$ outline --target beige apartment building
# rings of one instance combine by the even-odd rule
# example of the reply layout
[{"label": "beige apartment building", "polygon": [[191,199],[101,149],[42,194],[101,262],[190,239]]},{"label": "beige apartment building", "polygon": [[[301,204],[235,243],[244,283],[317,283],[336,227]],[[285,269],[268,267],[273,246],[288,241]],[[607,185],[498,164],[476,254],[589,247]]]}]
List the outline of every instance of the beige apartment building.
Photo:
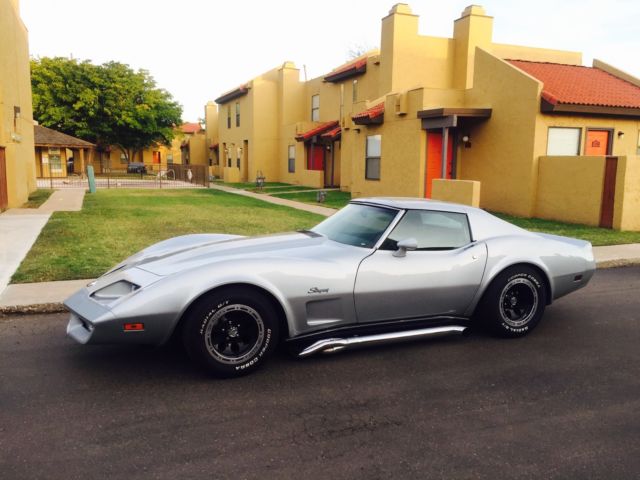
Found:
[{"label": "beige apartment building", "polygon": [[419,19],[406,4],[396,4],[382,20],[380,47],[313,80],[301,81],[298,69],[289,61],[217,97],[218,112],[219,175],[226,181],[253,181],[259,174],[276,181],[319,187],[339,187],[357,197],[375,195],[439,198],[475,204],[487,209],[525,216],[535,216],[624,229],[640,229],[640,81],[597,59],[591,67],[583,66],[581,53],[495,43],[493,39],[493,20],[481,6],[468,6],[453,23],[453,36],[449,39],[418,34]]},{"label": "beige apartment building", "polygon": [[34,153],[34,139],[28,42],[28,32],[19,16],[19,0],[0,0],[0,211],[7,208],[18,207],[27,201],[29,193],[36,189]]}]

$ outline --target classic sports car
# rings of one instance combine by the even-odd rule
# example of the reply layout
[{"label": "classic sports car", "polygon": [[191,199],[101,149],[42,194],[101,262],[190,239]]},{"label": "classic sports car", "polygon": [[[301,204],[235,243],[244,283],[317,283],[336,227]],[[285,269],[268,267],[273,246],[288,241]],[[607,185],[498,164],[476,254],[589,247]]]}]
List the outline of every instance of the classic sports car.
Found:
[{"label": "classic sports car", "polygon": [[482,210],[461,205],[418,199],[392,198],[357,199],[310,230],[249,238],[233,235],[187,235],[160,242],[132,256],[64,301],[71,313],[66,333],[80,343],[135,343],[160,344],[179,334],[192,358],[218,376],[239,376],[259,368],[282,340],[301,357],[369,344],[461,333],[475,321],[504,337],[519,337],[531,331],[540,320],[547,304],[586,285],[596,269],[590,242],[525,231]]}]

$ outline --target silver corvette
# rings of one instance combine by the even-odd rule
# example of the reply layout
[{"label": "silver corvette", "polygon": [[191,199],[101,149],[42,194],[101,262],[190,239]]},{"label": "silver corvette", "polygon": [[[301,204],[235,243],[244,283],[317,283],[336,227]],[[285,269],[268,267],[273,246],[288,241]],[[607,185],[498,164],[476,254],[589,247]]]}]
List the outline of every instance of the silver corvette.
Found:
[{"label": "silver corvette", "polygon": [[390,198],[358,199],[308,231],[256,237],[214,234],[187,235],[160,242],[130,257],[64,301],[71,314],[66,333],[82,344],[139,343],[160,345],[179,334],[192,358],[217,376],[235,376],[249,373],[264,363],[279,342],[285,342],[300,357],[370,344],[461,333],[476,321],[500,336],[515,337],[525,335],[539,323],[547,304],[586,285],[596,270],[591,244],[577,239],[528,232],[473,207],[418,199]]}]

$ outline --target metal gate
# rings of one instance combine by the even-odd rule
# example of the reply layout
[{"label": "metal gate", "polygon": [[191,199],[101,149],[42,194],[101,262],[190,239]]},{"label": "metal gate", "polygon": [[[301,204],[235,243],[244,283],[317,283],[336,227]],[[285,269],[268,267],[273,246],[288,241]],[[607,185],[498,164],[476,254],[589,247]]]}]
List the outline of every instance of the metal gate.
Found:
[{"label": "metal gate", "polygon": [[[106,167],[99,168],[94,171],[97,189],[130,188],[207,188],[209,183],[208,167],[203,165],[161,164],[152,164],[133,163],[118,169]],[[42,165],[42,173],[37,182],[39,188],[88,188],[88,180],[86,172],[79,174],[50,170],[49,165]]]}]

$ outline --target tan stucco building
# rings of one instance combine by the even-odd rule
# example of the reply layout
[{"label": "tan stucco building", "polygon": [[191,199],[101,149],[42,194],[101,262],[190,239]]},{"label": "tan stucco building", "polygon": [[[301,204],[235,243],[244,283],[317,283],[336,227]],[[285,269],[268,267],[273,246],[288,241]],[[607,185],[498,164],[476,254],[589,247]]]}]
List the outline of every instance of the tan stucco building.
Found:
[{"label": "tan stucco building", "polygon": [[69,175],[79,175],[85,172],[85,168],[89,160],[94,158],[95,148],[94,144],[40,125],[34,125],[35,165],[37,178],[65,177]]},{"label": "tan stucco building", "polygon": [[640,229],[640,161],[638,157],[640,122],[640,81],[598,60],[592,67],[583,67],[581,53],[501,44],[493,42],[493,19],[479,6],[468,6],[455,21],[451,39],[418,34],[418,18],[406,4],[396,4],[382,21],[380,47],[318,78],[303,82],[296,67],[289,61],[217,97],[220,174],[226,181],[253,180],[260,174],[271,180],[321,187],[337,186],[355,196],[390,195],[442,198],[480,205],[484,208],[525,216],[536,216],[625,229]]},{"label": "tan stucco building", "polygon": [[105,151],[99,152],[97,156],[99,160],[94,165],[98,172],[108,169],[113,171],[126,170],[128,163],[133,162],[145,163],[149,172],[165,169],[167,165],[173,164],[196,165],[209,165],[205,131],[198,122],[183,124],[175,128],[175,135],[170,145],[164,145],[160,144],[138,151],[129,160],[119,147],[111,146]]},{"label": "tan stucco building", "polygon": [[0,210],[20,206],[27,201],[29,193],[36,189],[34,157],[34,141],[28,41],[28,31],[19,17],[19,0],[0,0]]}]

